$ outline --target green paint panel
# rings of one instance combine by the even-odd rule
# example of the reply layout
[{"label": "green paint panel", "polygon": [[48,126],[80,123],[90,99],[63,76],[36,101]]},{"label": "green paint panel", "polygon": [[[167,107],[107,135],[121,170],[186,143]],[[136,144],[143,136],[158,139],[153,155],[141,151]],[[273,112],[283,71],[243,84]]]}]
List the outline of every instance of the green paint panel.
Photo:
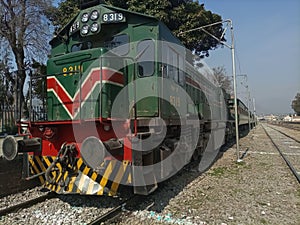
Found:
[{"label": "green paint panel", "polygon": [[[78,113],[74,119],[89,119],[101,116],[105,118],[111,117],[111,109],[115,99],[125,86],[134,81],[146,80],[133,86],[122,94],[118,113],[120,117],[134,118],[133,107],[136,103],[136,116],[141,117],[152,117],[161,116],[165,118],[173,118],[180,115],[184,117],[188,114],[201,115],[207,118],[211,117],[208,103],[202,91],[190,84],[184,82],[179,84],[181,75],[185,75],[179,70],[178,81],[172,78],[174,74],[167,77],[174,83],[168,87],[161,87],[157,78],[162,76],[162,64],[159,59],[169,54],[161,50],[161,46],[156,43],[152,46],[150,42],[156,40],[166,41],[183,46],[164,24],[152,17],[105,5],[99,5],[82,10],[51,42],[52,48],[51,57],[48,63],[48,74],[55,74],[56,80],[72,101],[82,102],[76,106]],[[53,92],[49,90],[48,95],[48,116],[50,120],[65,120],[72,119],[66,109]],[[186,57],[185,49],[178,50],[173,48],[173,52],[178,58],[178,68],[183,70],[188,69],[187,73],[193,79],[198,75],[203,86],[209,86],[210,82],[200,75],[195,69],[190,67],[183,61]],[[123,83],[119,84],[103,79],[102,88],[100,82],[101,78],[100,68],[111,68],[124,74]],[[89,17],[85,22],[81,17],[86,14],[90,15],[95,10],[99,11],[99,17],[93,20]],[[187,91],[193,102],[189,102],[178,90],[178,85]],[[100,28],[93,32],[89,29],[86,34],[81,32],[85,26],[91,28],[96,22]],[[148,51],[152,58],[145,63],[143,54]],[[127,47],[117,51],[113,48],[129,43]],[[210,87],[211,92],[215,93],[214,87]],[[162,94],[165,100],[157,98]],[[54,87],[55,92],[59,92],[58,87]],[[145,97],[137,101],[139,95]],[[148,82],[147,77],[155,78]],[[214,97],[217,103],[218,93]],[[113,49],[114,53],[106,54]],[[65,101],[63,105],[71,104]],[[212,115],[218,115],[218,110]],[[148,64],[151,60],[156,63]],[[105,55],[107,56],[100,60]]]},{"label": "green paint panel", "polygon": [[[89,50],[89,53],[79,52],[73,53],[63,56],[55,57],[48,61],[48,74],[53,73],[47,78],[51,80],[55,78],[54,87],[48,91],[48,119],[52,121],[57,120],[84,119],[97,118],[101,116],[100,111],[100,89],[102,92],[102,107],[102,117],[109,117],[111,104],[117,94],[121,89],[120,85],[124,85],[124,79],[122,73],[124,65],[123,59],[106,53],[106,51],[102,49]],[[115,76],[114,72],[118,73],[117,80],[119,83],[114,84],[114,80],[111,76]],[[103,72],[100,72],[100,64]],[[102,77],[102,89],[100,83]],[[48,89],[49,89],[49,81],[48,82]]]}]

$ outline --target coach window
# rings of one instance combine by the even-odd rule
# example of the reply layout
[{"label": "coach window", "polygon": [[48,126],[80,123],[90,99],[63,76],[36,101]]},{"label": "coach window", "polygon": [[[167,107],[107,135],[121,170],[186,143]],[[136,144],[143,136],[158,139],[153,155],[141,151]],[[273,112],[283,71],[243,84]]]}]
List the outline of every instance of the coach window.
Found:
[{"label": "coach window", "polygon": [[154,41],[152,40],[143,40],[137,44],[137,56],[138,70],[138,74],[143,77],[150,76],[152,76],[154,72],[154,68],[155,64],[154,65],[155,59],[155,48]]}]

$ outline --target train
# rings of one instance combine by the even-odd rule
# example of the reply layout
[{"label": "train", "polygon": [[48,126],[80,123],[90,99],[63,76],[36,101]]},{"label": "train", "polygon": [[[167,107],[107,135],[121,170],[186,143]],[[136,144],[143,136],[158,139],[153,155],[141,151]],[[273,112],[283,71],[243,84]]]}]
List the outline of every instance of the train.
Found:
[{"label": "train", "polygon": [[[24,169],[27,173],[27,179],[38,179],[46,188],[61,194],[76,193],[90,195],[104,195],[115,196],[128,187],[134,194],[148,195],[157,189],[158,183],[171,177],[192,160],[198,160],[208,165],[212,163],[221,146],[235,136],[234,100],[207,75],[204,63],[195,68],[194,57],[163,23],[154,17],[103,4],[85,6],[50,42],[51,54],[47,63],[47,75],[32,77],[30,83],[35,79],[41,79],[46,82],[45,95],[45,106],[40,114],[29,104],[29,119],[17,122],[21,132],[26,128],[23,140],[17,140],[11,136],[6,137],[3,143],[3,155],[5,159],[12,160],[19,154],[24,154],[28,160],[24,162]],[[254,127],[254,116],[240,100],[238,99],[239,125],[242,130]],[[31,96],[31,103],[35,97]]]}]

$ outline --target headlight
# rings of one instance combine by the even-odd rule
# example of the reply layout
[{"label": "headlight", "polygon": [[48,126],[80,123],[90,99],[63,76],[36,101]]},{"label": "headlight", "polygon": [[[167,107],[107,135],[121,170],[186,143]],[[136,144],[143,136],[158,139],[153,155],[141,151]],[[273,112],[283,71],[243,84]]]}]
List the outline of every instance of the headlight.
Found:
[{"label": "headlight", "polygon": [[93,23],[91,26],[91,32],[95,33],[96,32],[99,30],[99,24],[97,23]]},{"label": "headlight", "polygon": [[96,10],[92,11],[92,12],[90,16],[90,19],[93,20],[97,20],[99,16],[99,12]]},{"label": "headlight", "polygon": [[86,22],[89,20],[89,14],[87,13],[83,13],[81,17],[81,22],[85,23]]},{"label": "headlight", "polygon": [[83,35],[87,35],[89,31],[89,26],[87,25],[83,25],[81,29],[81,34]]}]

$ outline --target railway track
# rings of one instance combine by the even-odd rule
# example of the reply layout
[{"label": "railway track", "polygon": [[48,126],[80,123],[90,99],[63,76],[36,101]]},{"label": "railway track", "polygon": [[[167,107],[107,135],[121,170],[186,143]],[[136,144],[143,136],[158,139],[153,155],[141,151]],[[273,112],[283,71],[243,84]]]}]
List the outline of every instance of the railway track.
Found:
[{"label": "railway track", "polygon": [[271,128],[274,130],[275,130],[287,137],[294,140],[295,142],[300,143],[300,140],[299,140],[296,138],[288,134],[283,132],[283,131],[280,130],[275,128],[276,127],[272,127],[268,126]]},{"label": "railway track", "polygon": [[16,212],[22,209],[31,207],[32,206],[38,203],[40,203],[45,201],[48,199],[54,198],[57,197],[57,194],[53,192],[50,192],[45,195],[40,196],[26,201],[20,203],[15,205],[10,206],[1,210],[0,211],[0,217],[4,216],[10,213]]},{"label": "railway track", "polygon": [[[136,209],[137,208],[138,208],[144,209],[150,207],[155,203],[147,196],[134,195],[125,200],[117,206],[103,214],[98,217],[89,223],[87,224],[90,225],[98,225],[109,222],[113,221],[117,221],[124,213],[125,212],[129,213],[129,214],[133,212],[132,208]],[[143,203],[143,206],[141,206],[141,203]]]},{"label": "railway track", "polygon": [[105,222],[109,221],[109,220],[114,218],[121,214],[125,209],[125,207],[131,200],[132,202],[134,197],[130,197],[132,198],[127,199],[124,201],[119,205],[110,210],[102,215],[99,216],[95,219],[89,223],[87,224],[90,225],[96,225],[101,224]]},{"label": "railway track", "polygon": [[288,128],[293,130],[300,131],[300,122],[281,122],[277,123],[271,123],[271,124],[276,126]]},{"label": "railway track", "polygon": [[264,126],[262,126],[265,132],[270,139],[274,146],[278,151],[281,156],[284,160],[293,174],[296,178],[300,184],[300,141],[293,137],[281,131],[270,126],[262,125]]},{"label": "railway track", "polygon": [[[96,225],[106,223],[106,224],[110,222],[111,221],[116,221],[120,220],[121,216],[124,215],[124,211],[127,214],[132,212],[131,208],[136,208],[140,206],[141,204],[139,203],[143,203],[143,206],[141,208],[145,209],[145,204],[146,202],[148,206],[153,204],[153,202],[148,200],[146,196],[140,196],[134,195],[124,200],[116,206],[102,214],[93,219],[91,222],[87,223],[89,225]],[[54,192],[49,192],[48,194],[31,199],[8,207],[0,210],[0,222],[2,217],[6,216],[11,213],[15,213],[27,208],[30,208],[39,203],[45,202],[45,201],[49,199],[57,198],[60,196]]]}]

